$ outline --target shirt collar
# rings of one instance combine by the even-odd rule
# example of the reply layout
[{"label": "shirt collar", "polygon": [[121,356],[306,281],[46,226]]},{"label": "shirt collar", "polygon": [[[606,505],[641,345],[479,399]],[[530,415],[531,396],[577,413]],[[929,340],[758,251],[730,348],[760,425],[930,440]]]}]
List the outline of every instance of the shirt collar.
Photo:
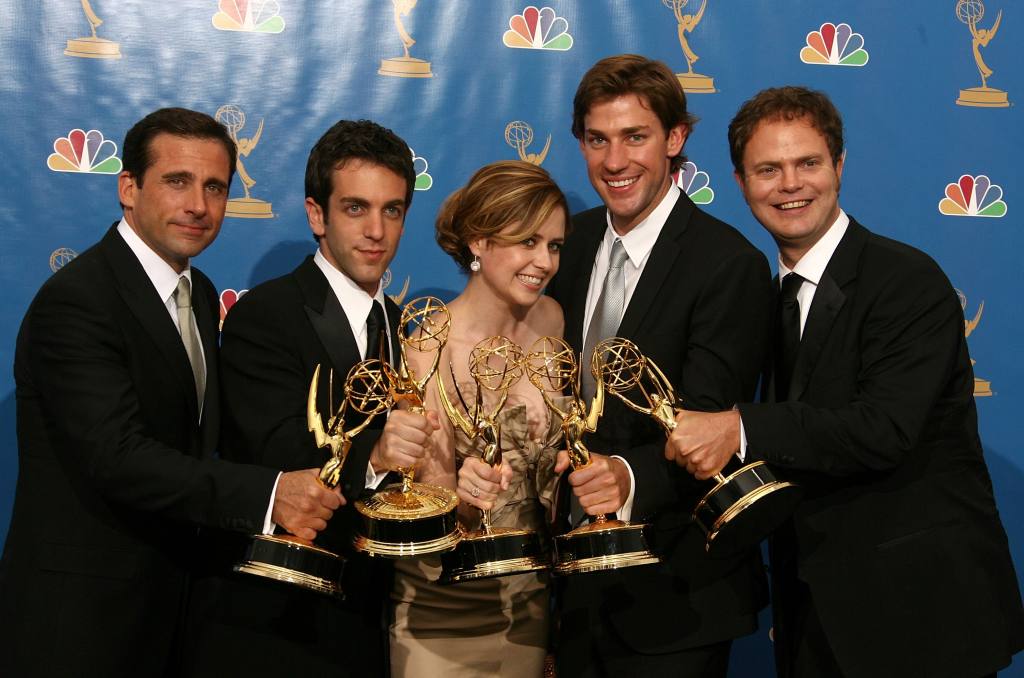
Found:
[{"label": "shirt collar", "polygon": [[621,241],[629,259],[634,267],[639,267],[650,253],[677,201],[681,192],[675,184],[670,184],[669,189],[666,194],[651,213],[625,235],[618,235],[612,226],[610,213],[606,214],[607,227],[603,237],[604,251],[609,252],[612,245],[617,238]]},{"label": "shirt collar", "polygon": [[782,261],[781,254],[778,261],[779,278],[780,284],[783,278],[791,271],[817,286],[827,266],[849,225],[849,218],[841,208],[838,216],[827,232],[811,247],[797,263],[793,269],[789,269]]},{"label": "shirt collar", "polygon": [[385,307],[382,286],[378,283],[376,292],[373,296],[369,295],[350,278],[332,265],[324,256],[318,248],[314,256],[314,261],[324,274],[331,288],[348,317],[353,328],[364,326],[372,305],[375,300]]},{"label": "shirt collar", "polygon": [[166,303],[176,290],[179,278],[184,275],[191,285],[191,270],[189,265],[179,274],[151,248],[140,237],[123,217],[117,227],[118,232],[139,261],[162,301]]}]

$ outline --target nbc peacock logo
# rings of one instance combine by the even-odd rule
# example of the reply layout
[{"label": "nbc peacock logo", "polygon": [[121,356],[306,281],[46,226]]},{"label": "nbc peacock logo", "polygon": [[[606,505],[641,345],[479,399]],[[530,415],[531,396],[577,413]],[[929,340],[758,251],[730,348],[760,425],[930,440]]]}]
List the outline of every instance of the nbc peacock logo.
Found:
[{"label": "nbc peacock logo", "polygon": [[220,300],[219,309],[219,328],[222,329],[225,318],[228,313],[233,306],[248,290],[244,289],[238,291],[228,288],[221,291],[219,299]]},{"label": "nbc peacock logo", "polygon": [[93,129],[87,132],[80,129],[73,129],[65,136],[57,138],[53,144],[54,152],[47,158],[47,165],[50,170],[57,172],[64,172],[102,174],[118,174],[122,168],[121,160],[116,156],[118,146],[113,142],[106,139],[101,131]]},{"label": "nbc peacock logo", "polygon": [[806,44],[800,52],[800,58],[803,63],[817,65],[862,67],[868,63],[869,55],[864,48],[864,39],[862,35],[853,31],[850,25],[846,23],[835,24],[827,22],[822,24],[818,30],[809,32],[806,38]]},{"label": "nbc peacock logo", "polygon": [[714,199],[715,194],[710,185],[710,178],[707,172],[699,169],[696,164],[690,161],[685,161],[681,169],[673,175],[676,184],[695,204],[704,205],[711,203]]},{"label": "nbc peacock logo", "polygon": [[413,158],[413,163],[415,174],[414,190],[419,191],[424,191],[428,190],[432,187],[433,181],[432,177],[428,172],[429,165],[426,159],[416,155],[414,151],[410,148]]},{"label": "nbc peacock logo", "polygon": [[219,30],[226,31],[275,34],[281,33],[285,27],[285,21],[280,15],[280,6],[277,0],[219,0],[217,13],[212,17],[212,25]]},{"label": "nbc peacock logo", "polygon": [[557,16],[555,10],[550,7],[538,8],[532,5],[525,8],[521,14],[516,14],[509,19],[509,29],[503,34],[503,44],[507,47],[517,49],[531,49],[561,51],[568,51],[573,45],[573,37],[568,33],[569,25],[565,18]]},{"label": "nbc peacock logo", "polygon": [[1005,216],[1007,212],[1007,203],[1002,199],[1003,192],[1000,186],[992,183],[988,176],[984,175],[973,176],[965,174],[961,176],[957,182],[947,184],[945,191],[945,197],[939,202],[938,207],[940,213],[950,216],[981,217],[999,218]]}]

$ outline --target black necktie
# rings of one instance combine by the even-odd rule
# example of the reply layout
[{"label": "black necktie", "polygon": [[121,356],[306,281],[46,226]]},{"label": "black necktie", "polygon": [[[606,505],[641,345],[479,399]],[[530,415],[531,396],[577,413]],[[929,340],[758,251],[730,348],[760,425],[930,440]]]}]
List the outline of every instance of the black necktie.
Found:
[{"label": "black necktie", "polygon": [[790,383],[800,344],[800,308],[796,295],[805,279],[792,271],[783,278],[777,308],[777,334],[775,344],[775,401],[783,401],[787,399]]},{"label": "black necktie", "polygon": [[390,353],[387,348],[387,344],[386,333],[383,339],[382,336],[386,331],[386,321],[384,311],[382,306],[379,302],[375,300],[372,306],[366,322],[367,330],[367,346],[365,356],[368,359],[380,358],[381,345],[384,345],[384,357],[385,361],[390,361]]}]

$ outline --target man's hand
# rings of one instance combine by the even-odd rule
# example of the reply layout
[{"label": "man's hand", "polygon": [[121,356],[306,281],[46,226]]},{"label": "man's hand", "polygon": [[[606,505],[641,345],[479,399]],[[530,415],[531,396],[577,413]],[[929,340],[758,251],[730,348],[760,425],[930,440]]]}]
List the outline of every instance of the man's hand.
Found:
[{"label": "man's hand", "polygon": [[740,416],[738,411],[732,410],[716,413],[681,411],[676,417],[676,428],[667,441],[664,452],[666,459],[674,461],[700,480],[708,479],[719,473],[730,459],[738,452],[740,441]]},{"label": "man's hand", "polygon": [[588,515],[600,515],[619,511],[629,496],[630,488],[630,473],[621,460],[592,452],[590,464],[569,474],[568,480],[581,506]]},{"label": "man's hand", "polygon": [[307,469],[305,470],[282,473],[278,481],[272,512],[272,521],[295,536],[311,541],[315,539],[318,532],[323,530],[336,509],[346,503],[339,489],[327,489],[318,481],[319,469]]},{"label": "man's hand", "polygon": [[396,409],[390,413],[381,435],[371,452],[370,461],[375,473],[418,466],[431,447],[431,434],[440,428],[438,413],[429,409],[423,414],[414,413],[409,411]]},{"label": "man's hand", "polygon": [[458,473],[458,479],[456,491],[460,500],[482,510],[489,510],[493,507],[500,492],[508,489],[513,475],[512,467],[507,464],[502,464],[492,467],[478,457],[468,457],[463,463]]}]

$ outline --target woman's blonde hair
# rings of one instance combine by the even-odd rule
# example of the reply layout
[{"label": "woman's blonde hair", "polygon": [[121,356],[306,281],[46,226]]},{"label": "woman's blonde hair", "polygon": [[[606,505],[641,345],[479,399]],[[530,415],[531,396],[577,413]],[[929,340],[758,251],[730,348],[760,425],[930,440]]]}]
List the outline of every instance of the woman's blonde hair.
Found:
[{"label": "woman's blonde hair", "polygon": [[[545,170],[531,163],[516,160],[491,163],[477,170],[465,186],[452,193],[443,203],[435,222],[435,237],[441,248],[451,256],[463,271],[467,271],[473,257],[468,244],[480,239],[487,239],[500,244],[515,244],[533,236],[544,222],[557,210],[562,210],[568,230],[569,212],[565,196]],[[498,234],[513,222],[520,225],[514,233]]]}]

